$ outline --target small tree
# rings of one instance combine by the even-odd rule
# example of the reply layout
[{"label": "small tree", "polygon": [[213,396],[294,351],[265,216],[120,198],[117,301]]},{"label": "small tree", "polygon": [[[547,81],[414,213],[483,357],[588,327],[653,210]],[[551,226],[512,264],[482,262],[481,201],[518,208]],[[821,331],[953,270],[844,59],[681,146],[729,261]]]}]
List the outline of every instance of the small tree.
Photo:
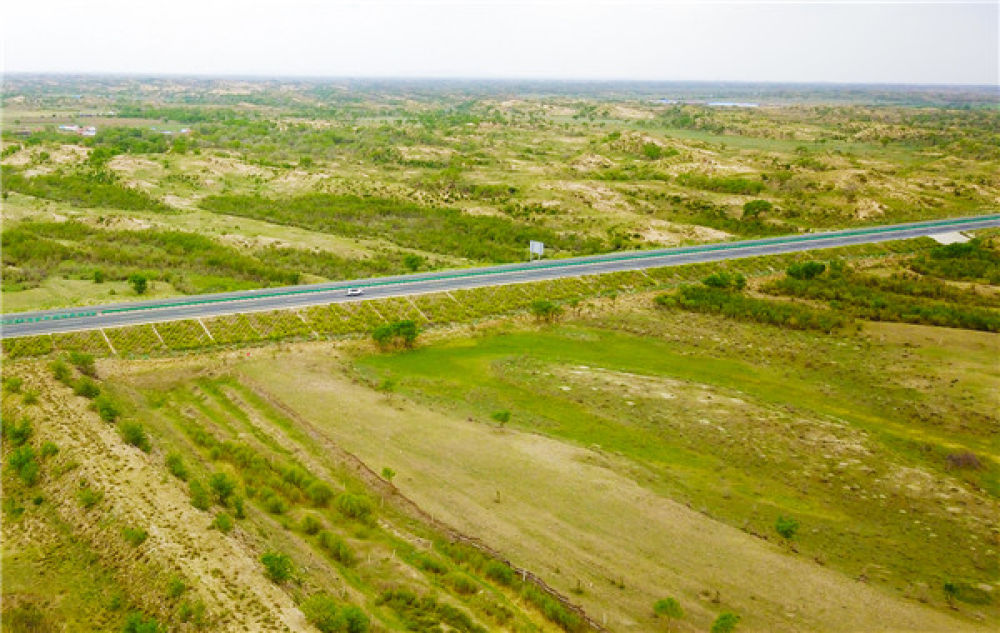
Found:
[{"label": "small tree", "polygon": [[548,300],[539,299],[532,302],[530,306],[530,310],[537,320],[541,322],[551,323],[559,318],[563,311],[561,307],[554,303]]},{"label": "small tree", "polygon": [[672,597],[668,597],[655,602],[653,606],[654,612],[656,616],[665,618],[667,623],[668,631],[670,627],[670,620],[675,619],[679,619],[683,617],[683,610],[678,601]]},{"label": "small tree", "polygon": [[131,275],[128,280],[137,295],[142,295],[147,291],[148,285],[148,279],[143,275],[137,273]]},{"label": "small tree", "polygon": [[797,279],[804,280],[809,280],[821,275],[826,269],[825,263],[814,261],[793,264],[786,269],[787,276]]},{"label": "small tree", "polygon": [[711,633],[731,633],[736,627],[740,620],[739,616],[730,612],[726,612],[718,616],[710,629]]},{"label": "small tree", "polygon": [[407,254],[403,259],[403,263],[409,270],[414,272],[418,270],[423,266],[424,262],[423,258],[415,254]]},{"label": "small tree", "polygon": [[775,529],[784,539],[792,539],[796,533],[799,527],[798,521],[790,517],[779,516],[776,521],[775,525]]},{"label": "small tree", "polygon": [[510,411],[506,410],[501,410],[495,412],[491,415],[492,419],[500,424],[501,427],[505,425],[510,420],[511,416]]},{"label": "small tree", "polygon": [[759,199],[746,202],[743,206],[743,218],[746,219],[757,218],[762,213],[770,212],[773,208],[773,206],[769,201]]},{"label": "small tree", "polygon": [[262,555],[260,559],[265,568],[265,573],[268,578],[276,583],[284,583],[292,577],[293,573],[293,567],[292,562],[289,556],[280,552],[269,551]]},{"label": "small tree", "polygon": [[381,472],[382,477],[391,483],[393,479],[396,475],[396,472],[392,468],[388,467],[384,467]]},{"label": "small tree", "polygon": [[215,495],[217,502],[223,506],[227,505],[230,498],[236,488],[237,484],[236,480],[229,474],[221,471],[213,474],[209,481],[209,485]]},{"label": "small tree", "polygon": [[401,320],[375,328],[372,333],[372,338],[380,347],[385,348],[396,346],[407,348],[412,348],[421,331],[414,320]]}]

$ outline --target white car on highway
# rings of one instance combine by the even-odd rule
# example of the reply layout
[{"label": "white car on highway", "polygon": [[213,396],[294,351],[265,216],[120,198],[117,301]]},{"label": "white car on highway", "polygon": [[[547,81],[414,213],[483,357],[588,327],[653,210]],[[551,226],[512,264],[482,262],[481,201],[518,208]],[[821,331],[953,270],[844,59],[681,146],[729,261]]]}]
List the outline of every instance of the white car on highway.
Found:
[{"label": "white car on highway", "polygon": [[361,296],[365,291],[361,288],[349,288],[346,292],[346,296]]}]

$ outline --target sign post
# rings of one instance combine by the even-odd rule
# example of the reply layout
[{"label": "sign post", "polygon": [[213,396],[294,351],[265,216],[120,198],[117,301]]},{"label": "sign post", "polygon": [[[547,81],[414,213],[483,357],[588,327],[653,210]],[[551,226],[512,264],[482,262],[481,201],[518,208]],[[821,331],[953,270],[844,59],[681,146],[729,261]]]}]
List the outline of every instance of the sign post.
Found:
[{"label": "sign post", "polygon": [[539,241],[529,240],[529,261],[533,260],[537,254],[538,260],[542,258],[544,254],[544,244]]}]

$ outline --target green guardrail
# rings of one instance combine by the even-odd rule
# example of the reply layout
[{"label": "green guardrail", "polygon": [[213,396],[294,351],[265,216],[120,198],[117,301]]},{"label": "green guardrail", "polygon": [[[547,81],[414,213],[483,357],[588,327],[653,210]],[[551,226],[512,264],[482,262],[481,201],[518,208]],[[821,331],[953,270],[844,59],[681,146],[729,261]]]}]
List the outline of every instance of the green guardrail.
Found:
[{"label": "green guardrail", "polygon": [[98,311],[64,313],[25,318],[5,319],[0,322],[3,326],[44,321],[167,308],[172,308],[298,295],[345,290],[349,288],[367,288],[511,273],[629,261],[774,245],[825,240],[857,236],[900,232],[918,229],[959,225],[1000,219],[1000,214],[972,218],[941,220],[923,223],[792,236],[679,248],[666,252],[658,251],[611,256],[545,262],[540,264],[514,266],[500,270],[492,269],[433,274],[415,279],[399,279],[383,281],[370,281],[366,283],[303,288],[257,293],[249,296],[206,298],[178,302],[109,308]]}]

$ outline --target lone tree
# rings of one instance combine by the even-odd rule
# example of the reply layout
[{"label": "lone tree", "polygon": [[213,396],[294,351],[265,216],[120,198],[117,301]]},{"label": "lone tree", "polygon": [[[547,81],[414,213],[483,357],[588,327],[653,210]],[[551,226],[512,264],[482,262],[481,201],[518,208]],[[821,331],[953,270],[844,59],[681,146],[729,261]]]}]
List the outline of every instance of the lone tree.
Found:
[{"label": "lone tree", "polygon": [[148,279],[143,275],[137,273],[131,275],[128,280],[130,284],[138,296],[143,294],[147,291],[148,285]]},{"label": "lone tree", "polygon": [[779,516],[776,521],[775,526],[775,530],[784,538],[789,540],[794,537],[799,527],[798,521],[790,517]]},{"label": "lone tree", "polygon": [[498,423],[499,423],[502,428],[511,418],[511,414],[509,410],[500,410],[491,414],[491,418]]},{"label": "lone tree", "polygon": [[372,333],[373,340],[382,348],[401,347],[408,348],[412,348],[421,331],[414,320],[401,320],[392,323],[377,327]]},{"label": "lone tree", "polygon": [[770,212],[773,208],[773,206],[769,201],[758,199],[746,202],[743,206],[743,218],[746,219],[757,218],[762,213]]},{"label": "lone tree", "polygon": [[653,606],[654,612],[656,616],[665,618],[667,625],[667,630],[670,630],[670,621],[673,619],[679,619],[683,617],[684,612],[678,601],[672,597],[668,597],[655,602]]},{"label": "lone tree", "polygon": [[556,320],[561,316],[563,311],[561,307],[551,301],[539,299],[532,302],[530,308],[531,312],[539,322],[543,322],[550,323]]},{"label": "lone tree", "polygon": [[391,483],[393,479],[396,475],[396,472],[392,468],[388,467],[383,467],[381,474],[384,479],[390,483]]}]

